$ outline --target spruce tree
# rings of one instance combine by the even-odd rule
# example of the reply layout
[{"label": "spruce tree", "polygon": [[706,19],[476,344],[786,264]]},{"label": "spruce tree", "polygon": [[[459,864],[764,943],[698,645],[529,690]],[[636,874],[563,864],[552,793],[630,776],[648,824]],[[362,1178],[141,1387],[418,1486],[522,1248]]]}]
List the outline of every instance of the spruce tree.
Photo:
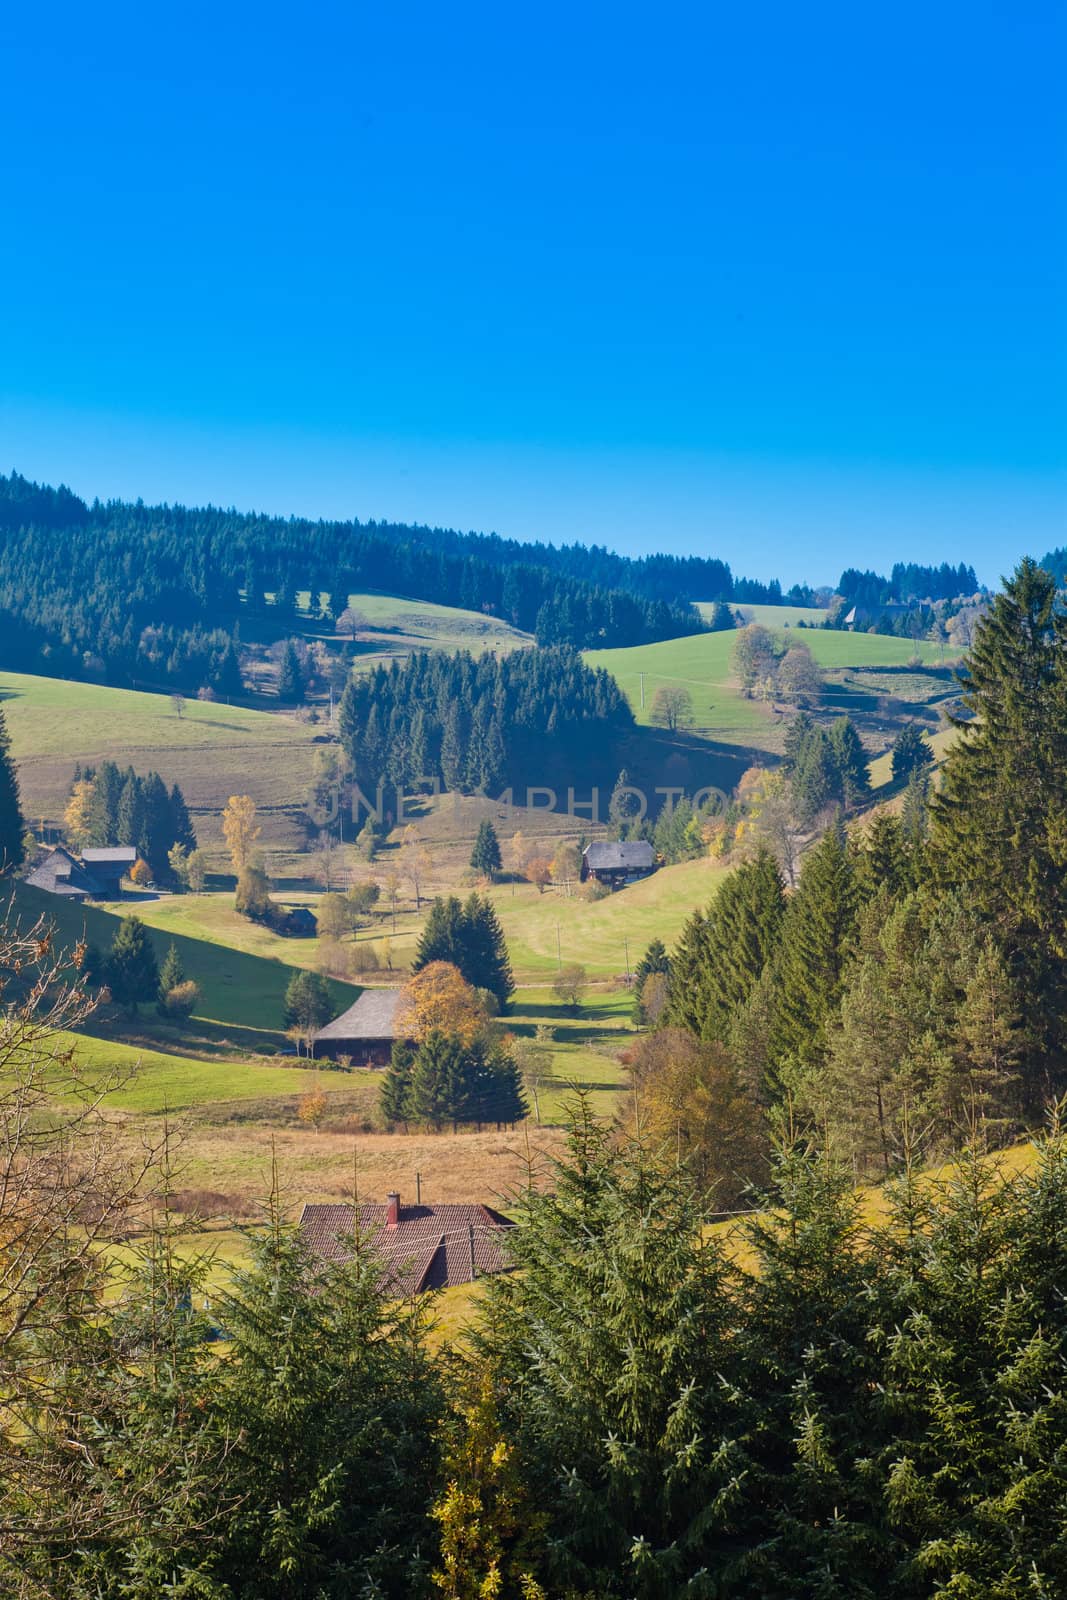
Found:
[{"label": "spruce tree", "polygon": [[141,783],[142,822],[141,851],[151,870],[153,879],[160,881],[166,880],[169,870],[168,852],[173,842],[173,821],[170,797],[164,784],[158,773],[152,771]]},{"label": "spruce tree", "polygon": [[89,812],[89,844],[96,847],[107,847],[119,844],[118,829],[119,804],[123,781],[117,765],[110,759],[101,762],[94,776]]},{"label": "spruce tree", "polygon": [[642,993],[646,979],[654,973],[661,973],[669,978],[670,970],[670,959],[663,941],[657,938],[651,942],[638,962],[633,975],[633,990],[634,998],[631,1016],[635,1026],[642,1027],[648,1025],[642,1001]]},{"label": "spruce tree", "polygon": [[891,766],[894,781],[907,782],[914,774],[933,764],[933,752],[922,728],[913,723],[906,726],[898,735],[892,747]]},{"label": "spruce tree", "polygon": [[21,810],[18,779],[15,764],[10,752],[10,739],[4,714],[0,708],[0,875],[12,872],[22,863],[25,851],[24,841],[26,829]]},{"label": "spruce tree", "polygon": [[185,971],[176,944],[173,940],[169,947],[162,967],[160,971],[159,984],[160,999],[165,999],[168,993],[185,981]]},{"label": "spruce tree", "polygon": [[446,961],[463,971],[464,927],[463,905],[457,896],[435,897],[427,915],[411,966],[412,974],[417,973],[432,962]]},{"label": "spruce tree", "polygon": [[459,964],[464,977],[474,988],[487,990],[494,995],[501,1009],[505,1009],[515,989],[505,938],[492,901],[487,897],[472,893],[463,908],[462,960]]},{"label": "spruce tree", "polygon": [[140,780],[130,767],[124,775],[116,813],[116,831],[118,844],[124,847],[131,847],[141,852],[143,846],[144,824],[144,810]]},{"label": "spruce tree", "polygon": [[402,1125],[406,1129],[413,1115],[412,1090],[412,1070],[414,1053],[406,1044],[396,1043],[393,1048],[389,1066],[384,1074],[379,1096],[379,1110],[384,1120],[391,1125]]},{"label": "spruce tree", "polygon": [[746,1000],[779,947],[785,908],[783,885],[777,864],[768,849],[760,847],[755,857],[727,877],[708,912],[703,969],[699,975],[700,1032],[705,1038],[725,1039],[733,1017]]},{"label": "spruce tree", "polygon": [[288,640],[285,646],[280,669],[278,694],[280,699],[288,703],[302,704],[306,693],[306,684],[298,653],[292,640]]},{"label": "spruce tree", "polygon": [[1064,870],[1067,812],[1062,776],[1067,767],[1067,625],[1058,613],[1054,580],[1030,559],[1023,562],[979,623],[963,674],[963,718],[957,720],[958,735],[943,764],[941,787],[931,803],[930,860],[936,882],[960,890],[969,905],[990,928],[1020,981],[1019,1005],[1034,1031],[1033,1069],[1067,1044],[1067,948],[1062,933],[1067,924],[1067,874]]},{"label": "spruce tree", "polygon": [[107,982],[114,999],[132,1013],[136,1013],[139,1003],[154,1002],[158,995],[160,986],[160,976],[152,943],[144,924],[136,917],[122,918],[108,954],[106,968]]},{"label": "spruce tree", "polygon": [[484,817],[480,824],[471,855],[470,864],[473,869],[492,879],[502,870],[502,857],[498,837],[490,819]]},{"label": "spruce tree", "polygon": [[169,797],[172,843],[180,846],[191,853],[197,849],[197,839],[182,791],[178,783],[173,783]]},{"label": "spruce tree", "polygon": [[837,782],[841,798],[846,808],[852,809],[866,801],[870,793],[870,783],[867,757],[855,727],[847,716],[837,719],[831,726],[829,737],[832,756],[837,775]]},{"label": "spruce tree", "polygon": [[446,1121],[455,1120],[465,1112],[468,1078],[465,1072],[465,1050],[461,1039],[433,1029],[417,1047],[412,1065],[411,1114],[414,1119],[427,1124],[439,1131]]},{"label": "spruce tree", "polygon": [[799,887],[789,903],[783,926],[776,972],[778,1002],[775,1035],[778,1058],[791,1057],[802,1064],[818,1060],[825,1044],[825,1028],[841,996],[845,970],[852,955],[858,905],[853,865],[842,831],[832,827],[807,856]]}]

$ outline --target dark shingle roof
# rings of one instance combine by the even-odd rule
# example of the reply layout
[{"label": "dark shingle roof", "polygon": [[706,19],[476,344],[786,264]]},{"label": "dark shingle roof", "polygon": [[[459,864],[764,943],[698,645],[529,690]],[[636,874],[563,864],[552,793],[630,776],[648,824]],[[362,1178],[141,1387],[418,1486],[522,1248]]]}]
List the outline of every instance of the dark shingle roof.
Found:
[{"label": "dark shingle roof", "polygon": [[402,991],[398,988],[365,989],[353,1004],[343,1013],[321,1029],[317,1036],[317,1041],[333,1039],[391,1039],[396,1037],[396,1018]]},{"label": "dark shingle roof", "polygon": [[[480,1204],[400,1205],[397,1225],[387,1226],[387,1205],[361,1202],[357,1229],[383,1265],[382,1288],[393,1294],[411,1294],[469,1282],[475,1277],[510,1270],[504,1237],[514,1224],[499,1212]],[[357,1227],[356,1210],[351,1204],[307,1204],[299,1223],[310,1250],[325,1260],[345,1260],[351,1258],[351,1238]]]},{"label": "dark shingle roof", "polygon": [[593,870],[639,869],[653,867],[655,858],[652,846],[648,841],[619,842],[602,841],[589,844],[584,852],[587,865]]},{"label": "dark shingle roof", "polygon": [[133,864],[137,858],[137,850],[133,847],[92,847],[82,850],[82,859],[88,864]]},{"label": "dark shingle roof", "polygon": [[46,892],[73,899],[81,899],[98,894],[100,887],[96,881],[68,851],[61,846],[53,849],[50,853],[26,878],[27,883]]}]

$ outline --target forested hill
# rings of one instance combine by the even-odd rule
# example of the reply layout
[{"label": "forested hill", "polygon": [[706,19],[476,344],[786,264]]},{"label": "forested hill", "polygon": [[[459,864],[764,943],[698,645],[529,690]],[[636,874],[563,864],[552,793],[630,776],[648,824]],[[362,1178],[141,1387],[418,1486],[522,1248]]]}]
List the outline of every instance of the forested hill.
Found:
[{"label": "forested hill", "polygon": [[579,647],[640,644],[697,632],[705,626],[689,599],[776,599],[780,588],[735,581],[726,562],[710,559],[682,561],[664,556],[635,562],[596,548],[526,545],[489,536],[394,524],[288,519],[228,510],[119,502],[88,504],[65,488],[53,489],[14,475],[0,478],[0,664],[59,675],[104,677],[113,682],[149,681],[193,690],[205,683],[222,690],[232,689],[234,633],[260,614],[285,627],[301,591],[321,596],[322,610],[337,617],[351,593],[368,588],[492,613],[537,636],[539,642]]}]

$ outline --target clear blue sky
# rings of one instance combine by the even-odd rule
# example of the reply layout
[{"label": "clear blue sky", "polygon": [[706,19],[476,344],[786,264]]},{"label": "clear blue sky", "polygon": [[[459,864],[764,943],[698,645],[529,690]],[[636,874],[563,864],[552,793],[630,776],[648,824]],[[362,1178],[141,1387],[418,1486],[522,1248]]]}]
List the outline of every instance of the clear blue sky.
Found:
[{"label": "clear blue sky", "polygon": [[2,222],[0,226],[0,465],[93,493],[436,522],[527,537],[594,540],[623,549],[715,552],[752,575],[834,580],[844,562],[881,566],[896,558],[973,560],[985,579],[1067,537],[1067,136],[1064,9],[1055,4],[641,5],[151,5],[6,6],[0,14]]}]

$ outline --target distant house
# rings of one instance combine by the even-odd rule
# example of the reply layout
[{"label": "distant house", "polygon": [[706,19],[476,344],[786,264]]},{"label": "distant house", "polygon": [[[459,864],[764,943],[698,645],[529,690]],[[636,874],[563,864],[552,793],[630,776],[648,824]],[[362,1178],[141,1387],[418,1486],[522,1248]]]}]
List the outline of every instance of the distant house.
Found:
[{"label": "distant house", "polygon": [[309,1249],[322,1260],[343,1261],[352,1257],[352,1235],[357,1232],[383,1264],[382,1290],[390,1295],[405,1296],[468,1283],[477,1278],[512,1269],[504,1239],[514,1224],[499,1212],[481,1204],[402,1205],[398,1193],[389,1194],[385,1204],[361,1203],[357,1211],[352,1204],[309,1204],[304,1206],[299,1225]]},{"label": "distant house", "polygon": [[881,622],[884,617],[892,621],[908,615],[916,608],[912,605],[899,602],[888,602],[880,606],[853,605],[843,619],[843,625],[851,631],[865,631]]},{"label": "distant house", "polygon": [[118,898],[121,894],[121,880],[130,873],[137,859],[137,850],[132,847],[86,848],[81,851],[81,859],[92,876],[102,887],[101,898]]},{"label": "distant house", "polygon": [[302,906],[289,908],[276,927],[276,931],[286,935],[297,937],[314,937],[317,930],[317,918],[309,908]]},{"label": "distant house", "polygon": [[26,883],[33,887],[75,902],[102,897],[102,887],[78,860],[62,846],[56,846],[26,877]]},{"label": "distant house", "polygon": [[393,1046],[398,1037],[397,1020],[402,992],[399,988],[368,988],[363,991],[353,1005],[318,1032],[312,1047],[312,1056],[337,1060],[342,1055],[350,1056],[356,1064],[370,1066],[386,1066],[389,1062]]},{"label": "distant house", "polygon": [[606,842],[589,843],[583,854],[580,876],[583,882],[590,878],[613,888],[648,875],[654,871],[656,863],[652,845],[646,841]]}]

